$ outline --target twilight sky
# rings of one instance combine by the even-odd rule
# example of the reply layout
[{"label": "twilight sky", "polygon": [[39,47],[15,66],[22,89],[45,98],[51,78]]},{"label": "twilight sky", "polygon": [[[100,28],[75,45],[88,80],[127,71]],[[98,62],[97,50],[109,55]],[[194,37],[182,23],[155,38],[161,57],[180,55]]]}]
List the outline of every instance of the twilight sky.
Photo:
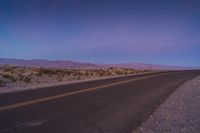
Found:
[{"label": "twilight sky", "polygon": [[132,63],[136,62],[158,64],[193,66],[200,66],[200,2],[192,0],[170,0],[120,0],[0,0],[0,57],[5,58],[34,59],[69,60],[93,62],[94,63]]}]

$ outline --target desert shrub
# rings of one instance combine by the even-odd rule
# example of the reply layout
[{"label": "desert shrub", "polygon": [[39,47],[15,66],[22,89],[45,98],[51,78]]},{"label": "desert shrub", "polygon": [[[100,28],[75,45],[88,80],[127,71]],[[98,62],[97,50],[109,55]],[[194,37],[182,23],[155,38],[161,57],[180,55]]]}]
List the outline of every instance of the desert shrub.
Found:
[{"label": "desert shrub", "polygon": [[94,75],[93,71],[92,73],[90,73],[91,76],[95,76]]},{"label": "desert shrub", "polygon": [[3,78],[11,80],[11,81],[16,82],[16,79],[12,76],[7,74],[3,74],[2,76]]},{"label": "desert shrub", "polygon": [[125,70],[124,75],[128,75],[128,72],[126,71]]},{"label": "desert shrub", "polygon": [[24,82],[29,83],[30,83],[31,79],[31,77],[24,77],[23,80]]},{"label": "desert shrub", "polygon": [[74,72],[71,72],[73,71],[67,70],[64,72],[68,75],[72,75],[70,74]]},{"label": "desert shrub", "polygon": [[119,71],[114,72],[118,75],[122,75],[123,73],[120,71]]},{"label": "desert shrub", "polygon": [[113,67],[109,67],[108,69],[115,69]]},{"label": "desert shrub", "polygon": [[152,71],[148,69],[147,71],[146,69],[146,72],[150,72]]},{"label": "desert shrub", "polygon": [[4,81],[0,79],[0,87],[4,87],[5,86],[5,82]]},{"label": "desert shrub", "polygon": [[11,68],[6,68],[5,67],[4,72],[9,72],[13,69]]},{"label": "desert shrub", "polygon": [[90,74],[87,70],[84,74],[86,77],[90,75]]},{"label": "desert shrub", "polygon": [[65,76],[66,73],[64,72],[58,73],[62,76]]},{"label": "desert shrub", "polygon": [[77,71],[77,73],[76,71],[77,75],[81,76],[83,74],[81,72]]},{"label": "desert shrub", "polygon": [[100,76],[104,76],[105,72],[104,71],[100,71],[99,74]]},{"label": "desert shrub", "polygon": [[18,80],[16,78],[12,78],[12,81],[15,82]]},{"label": "desert shrub", "polygon": [[19,76],[19,81],[24,81],[22,82],[29,83],[31,81],[31,77],[29,76],[25,76],[21,74],[17,75]]},{"label": "desert shrub", "polygon": [[37,74],[36,72],[36,76],[42,76],[42,73],[38,72]]},{"label": "desert shrub", "polygon": [[134,74],[135,72],[136,71],[131,71],[130,74]]},{"label": "desert shrub", "polygon": [[40,69],[39,69],[38,73],[43,74],[56,74],[56,71],[48,69],[42,69],[44,68]]},{"label": "desert shrub", "polygon": [[41,68],[41,70],[40,68],[36,74],[38,76],[42,76],[43,74],[54,75],[61,74],[59,75],[65,76],[65,72],[66,74],[65,70],[59,69],[47,69]]},{"label": "desert shrub", "polygon": [[23,81],[24,77],[22,74],[19,74],[18,77],[19,77],[19,81]]},{"label": "desert shrub", "polygon": [[65,75],[66,71],[62,69],[59,69],[55,70],[51,70],[55,72],[52,73],[57,74],[61,74],[63,77]]},{"label": "desert shrub", "polygon": [[135,70],[136,75],[137,73],[141,73],[140,72],[139,70]]},{"label": "desert shrub", "polygon": [[7,74],[3,74],[2,77],[6,79],[10,79],[11,77],[11,76]]},{"label": "desert shrub", "polygon": [[77,76],[77,80],[80,80],[82,78],[79,76]]},{"label": "desert shrub", "polygon": [[148,72],[148,70],[144,70],[141,72]]},{"label": "desert shrub", "polygon": [[77,76],[79,74],[75,71],[73,71],[73,76]]},{"label": "desert shrub", "polygon": [[14,72],[14,70],[11,70],[10,73],[13,74]]},{"label": "desert shrub", "polygon": [[105,73],[106,76],[111,76],[112,74],[112,73],[108,71],[106,72]]}]

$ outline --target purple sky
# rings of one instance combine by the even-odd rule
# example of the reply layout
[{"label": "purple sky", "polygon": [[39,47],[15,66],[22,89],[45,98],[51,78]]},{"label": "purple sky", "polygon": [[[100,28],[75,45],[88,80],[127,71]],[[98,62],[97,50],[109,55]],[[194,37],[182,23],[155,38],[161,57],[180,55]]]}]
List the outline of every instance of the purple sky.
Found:
[{"label": "purple sky", "polygon": [[185,0],[175,1],[165,0],[161,1],[149,0],[144,1],[140,0],[136,1],[132,0],[68,0],[0,0],[0,57],[7,58],[32,59],[40,59],[67,60],[84,61],[96,63],[132,63],[137,62],[157,64],[192,66],[200,66],[200,2],[191,0]]}]

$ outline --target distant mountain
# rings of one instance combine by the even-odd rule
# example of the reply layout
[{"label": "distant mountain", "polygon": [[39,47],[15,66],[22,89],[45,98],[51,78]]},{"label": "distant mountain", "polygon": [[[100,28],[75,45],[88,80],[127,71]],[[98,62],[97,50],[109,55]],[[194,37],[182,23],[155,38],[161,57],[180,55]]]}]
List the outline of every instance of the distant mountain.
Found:
[{"label": "distant mountain", "polygon": [[63,61],[59,60],[54,61],[46,60],[36,59],[32,60],[16,59],[6,59],[0,58],[0,64],[5,64],[10,65],[21,66],[32,67],[36,67],[53,68],[86,68],[95,67],[96,65],[89,63],[84,63],[71,61],[67,60]]},{"label": "distant mountain", "polygon": [[136,63],[126,63],[122,64],[114,64],[106,65],[112,67],[117,67],[128,68],[139,69],[143,70],[145,69],[160,70],[179,70],[192,69],[196,69],[194,68],[189,67],[177,66],[162,65],[152,64]]},{"label": "distant mountain", "polygon": [[95,64],[83,62],[78,62],[67,60],[55,60],[55,61],[36,59],[32,60],[14,59],[8,59],[0,58],[0,64],[3,65],[11,65],[18,66],[35,67],[53,68],[66,68],[83,69],[94,69],[105,68],[114,67],[125,68],[140,69],[144,69],[161,70],[175,70],[192,69],[196,69],[194,68],[177,66],[157,65],[153,64],[133,63],[115,64]]}]

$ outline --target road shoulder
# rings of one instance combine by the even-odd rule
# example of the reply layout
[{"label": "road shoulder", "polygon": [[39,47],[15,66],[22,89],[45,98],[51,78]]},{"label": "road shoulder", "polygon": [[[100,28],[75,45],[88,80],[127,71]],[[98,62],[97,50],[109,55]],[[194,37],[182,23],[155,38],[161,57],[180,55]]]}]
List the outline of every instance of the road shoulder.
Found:
[{"label": "road shoulder", "polygon": [[132,132],[135,133],[162,133],[160,132],[167,133],[189,133],[187,132],[198,133],[200,130],[200,105],[200,76],[197,77],[185,83],[178,88],[157,110],[144,122],[142,124],[139,128]]}]

